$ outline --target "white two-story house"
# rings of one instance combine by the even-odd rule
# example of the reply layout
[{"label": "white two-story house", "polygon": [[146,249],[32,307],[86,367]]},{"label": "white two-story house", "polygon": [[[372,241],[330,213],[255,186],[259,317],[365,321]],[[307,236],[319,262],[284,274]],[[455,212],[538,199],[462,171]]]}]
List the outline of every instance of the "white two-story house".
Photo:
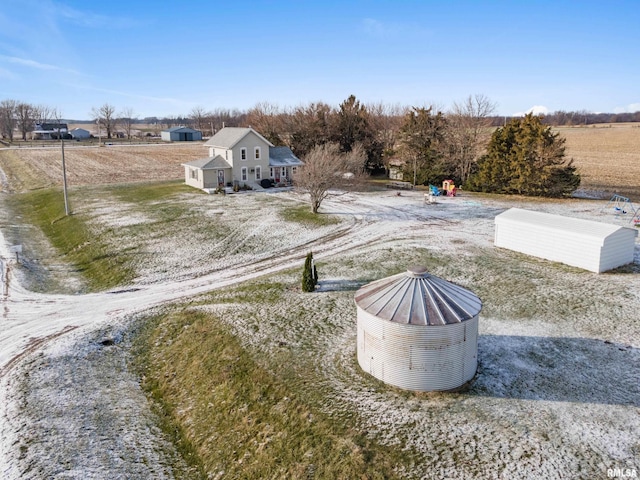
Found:
[{"label": "white two-story house", "polygon": [[208,191],[220,187],[237,185],[241,186],[246,185],[254,188],[260,185],[263,179],[271,179],[277,184],[288,184],[292,176],[303,164],[288,147],[276,147],[252,128],[228,127],[222,129],[204,144],[209,150],[209,157],[182,164],[185,168],[185,184]]}]

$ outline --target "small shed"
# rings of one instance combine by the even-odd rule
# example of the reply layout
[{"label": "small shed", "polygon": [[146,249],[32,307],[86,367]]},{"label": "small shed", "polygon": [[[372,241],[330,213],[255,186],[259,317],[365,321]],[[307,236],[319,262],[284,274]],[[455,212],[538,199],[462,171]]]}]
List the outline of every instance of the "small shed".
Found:
[{"label": "small shed", "polygon": [[631,228],[587,220],[515,208],[511,208],[495,217],[495,246],[505,248],[533,256],[562,263],[598,273],[607,271],[634,261],[634,246],[638,231]]},{"label": "small shed", "polygon": [[69,133],[73,139],[77,140],[88,139],[91,137],[91,133],[87,130],[82,128],[74,128],[69,131]]},{"label": "small shed", "polygon": [[161,139],[164,141],[198,141],[202,140],[202,132],[188,127],[182,126],[178,126],[180,127],[175,127],[164,130],[161,133]]},{"label": "small shed", "polygon": [[477,296],[465,288],[429,274],[425,267],[410,267],[406,272],[367,284],[358,290],[355,295],[357,310],[357,359],[361,368],[383,382],[408,390],[419,391],[444,391],[459,388],[474,377],[477,369],[478,333],[478,321],[482,303]]}]

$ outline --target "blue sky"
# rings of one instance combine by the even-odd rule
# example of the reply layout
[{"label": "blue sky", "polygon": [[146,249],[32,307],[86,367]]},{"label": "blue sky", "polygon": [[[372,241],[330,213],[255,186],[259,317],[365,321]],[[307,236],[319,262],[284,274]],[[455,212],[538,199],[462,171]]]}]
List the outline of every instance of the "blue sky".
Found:
[{"label": "blue sky", "polygon": [[194,107],[247,109],[262,101],[286,107],[320,100],[336,106],[353,93],[362,101],[417,106],[433,104],[445,110],[470,95],[482,94],[497,104],[497,114],[512,115],[527,111],[586,110],[594,112],[640,111],[640,1],[578,1],[331,1],[150,1],[0,0],[0,97],[57,107],[65,118],[88,119],[90,110],[107,102],[119,109],[130,108],[139,116],[187,115]]}]

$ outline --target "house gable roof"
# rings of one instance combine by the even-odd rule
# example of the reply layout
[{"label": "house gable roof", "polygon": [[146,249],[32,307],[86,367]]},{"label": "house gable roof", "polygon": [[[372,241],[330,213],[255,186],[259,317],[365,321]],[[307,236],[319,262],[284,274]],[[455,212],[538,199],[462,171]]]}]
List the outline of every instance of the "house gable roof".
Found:
[{"label": "house gable roof", "polygon": [[42,124],[35,123],[35,132],[56,132],[59,130],[68,130],[68,126],[67,123],[40,123]]},{"label": "house gable roof", "polygon": [[184,166],[194,167],[202,170],[217,169],[231,169],[231,166],[222,156],[218,155],[214,157],[209,157],[195,160],[181,164]]},{"label": "house gable roof", "polygon": [[296,157],[293,153],[290,148],[285,146],[277,147],[269,147],[269,167],[303,166],[303,162]]},{"label": "house gable roof", "polygon": [[250,127],[225,127],[219,131],[203,145],[210,146],[219,147],[227,149],[233,148],[237,144],[246,136],[250,133],[253,133],[270,146],[273,147],[271,143],[256,131]]}]

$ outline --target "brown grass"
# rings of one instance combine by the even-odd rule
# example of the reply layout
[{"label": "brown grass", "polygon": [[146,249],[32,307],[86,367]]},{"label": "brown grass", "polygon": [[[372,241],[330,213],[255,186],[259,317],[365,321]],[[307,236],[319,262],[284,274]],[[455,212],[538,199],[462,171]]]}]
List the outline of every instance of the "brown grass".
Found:
[{"label": "brown grass", "polygon": [[640,201],[640,124],[629,123],[625,124],[597,125],[585,127],[564,127],[555,129],[566,138],[566,153],[569,158],[573,158],[582,179],[582,188],[587,190],[602,191],[604,196],[616,193],[627,196],[633,200]]}]

